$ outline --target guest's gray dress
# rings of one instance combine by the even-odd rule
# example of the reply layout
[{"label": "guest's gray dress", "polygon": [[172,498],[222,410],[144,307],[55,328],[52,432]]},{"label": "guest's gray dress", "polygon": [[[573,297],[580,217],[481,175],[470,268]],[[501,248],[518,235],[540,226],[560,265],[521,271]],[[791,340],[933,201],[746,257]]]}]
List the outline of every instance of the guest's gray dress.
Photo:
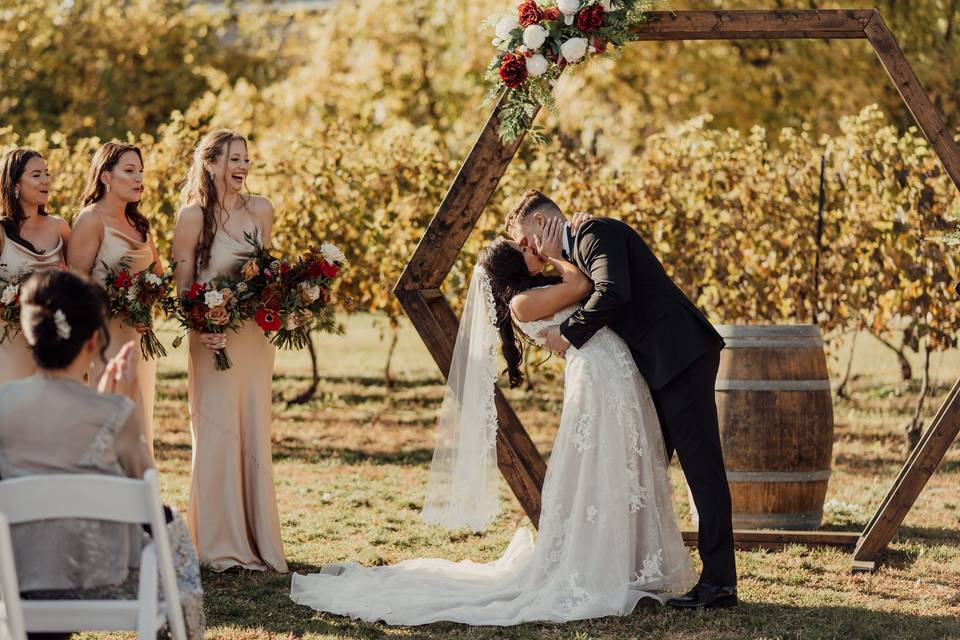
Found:
[{"label": "guest's gray dress", "polygon": [[[132,401],[124,396],[102,394],[79,382],[40,374],[0,386],[0,480],[32,475],[73,473],[127,476],[135,464],[129,434],[143,433]],[[135,598],[140,549],[149,538],[140,526],[80,519],[41,521],[12,526],[14,554],[20,588],[25,598]],[[198,562],[182,518],[177,512],[167,527],[171,541],[189,637],[201,638],[205,627]]]}]

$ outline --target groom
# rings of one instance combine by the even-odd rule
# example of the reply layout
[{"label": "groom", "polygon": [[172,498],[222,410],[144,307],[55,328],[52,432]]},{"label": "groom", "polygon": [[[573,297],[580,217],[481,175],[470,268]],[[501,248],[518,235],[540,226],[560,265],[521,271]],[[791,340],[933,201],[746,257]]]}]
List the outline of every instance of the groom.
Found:
[{"label": "groom", "polygon": [[[737,605],[735,563],[731,517],[731,500],[723,461],[714,392],[723,340],[705,317],[668,276],[656,257],[634,229],[620,221],[600,217],[583,223],[575,234],[565,224],[563,248],[560,256],[577,264],[594,281],[594,291],[582,308],[558,327],[551,329],[543,336],[549,349],[563,356],[570,345],[580,348],[601,328],[607,325],[627,343],[639,369],[649,386],[658,412],[669,459],[676,451],[699,514],[698,550],[704,567],[698,584],[685,596],[668,601],[668,605],[679,608],[707,608]],[[515,242],[539,249],[545,223],[552,218],[567,220],[556,203],[539,191],[529,190],[506,218],[506,230]]]}]

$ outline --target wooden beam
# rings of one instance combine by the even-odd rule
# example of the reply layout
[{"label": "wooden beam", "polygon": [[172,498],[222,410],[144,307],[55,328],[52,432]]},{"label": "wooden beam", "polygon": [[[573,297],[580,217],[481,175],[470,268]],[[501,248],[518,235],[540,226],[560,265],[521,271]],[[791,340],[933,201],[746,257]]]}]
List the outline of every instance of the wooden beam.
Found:
[{"label": "wooden beam", "polygon": [[[499,424],[497,442],[499,468],[533,524],[538,527],[541,505],[541,493],[546,470],[546,463],[500,390],[496,389],[495,399]],[[399,300],[446,378],[448,374],[459,323],[458,319],[446,299],[438,289],[419,291],[398,291]]]},{"label": "wooden beam", "polygon": [[945,454],[960,433],[960,380],[958,380],[932,422],[902,469],[890,490],[861,536],[854,553],[854,562],[859,563],[875,562],[886,548],[924,487],[942,460]]},{"label": "wooden beam", "polygon": [[[734,530],[734,543],[736,548],[743,549],[752,549],[759,548],[776,550],[792,544],[799,544],[814,547],[818,546],[855,547],[860,534],[855,532],[811,531],[761,530],[738,530]],[[698,539],[698,531],[682,531],[683,538],[687,546],[695,547]]]},{"label": "wooden beam", "polygon": [[497,133],[498,116],[505,97],[501,97],[431,221],[415,251],[397,283],[395,291],[402,289],[430,289],[439,287],[452,266],[522,141],[523,136],[508,146],[502,146]]},{"label": "wooden beam", "polygon": [[876,12],[865,28],[865,32],[887,72],[916,121],[956,186],[960,190],[960,148],[924,89],[893,35],[879,14]]},{"label": "wooden beam", "polygon": [[874,14],[875,10],[800,10],[796,11],[653,11],[647,13],[648,21],[634,28],[633,32],[639,40],[787,39],[838,39],[865,38],[864,29]]}]

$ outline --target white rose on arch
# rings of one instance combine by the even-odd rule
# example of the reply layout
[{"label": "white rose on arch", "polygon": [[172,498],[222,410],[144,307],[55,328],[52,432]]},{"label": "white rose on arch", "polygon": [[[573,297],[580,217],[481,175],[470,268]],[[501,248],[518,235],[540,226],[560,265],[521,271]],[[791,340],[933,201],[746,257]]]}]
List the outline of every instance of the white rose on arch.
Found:
[{"label": "white rose on arch", "polygon": [[588,41],[584,38],[570,38],[561,45],[560,50],[561,54],[566,61],[573,64],[583,58],[587,51]]},{"label": "white rose on arch", "polygon": [[509,41],[511,38],[511,32],[520,27],[517,17],[512,15],[507,15],[498,22],[495,27],[495,31],[498,38],[505,41]]},{"label": "white rose on arch", "polygon": [[523,41],[525,46],[532,51],[538,50],[544,43],[548,35],[548,31],[536,23],[525,28],[523,35]]},{"label": "white rose on arch", "polygon": [[526,68],[530,77],[539,77],[545,73],[548,65],[547,60],[543,55],[538,53],[526,58]]}]

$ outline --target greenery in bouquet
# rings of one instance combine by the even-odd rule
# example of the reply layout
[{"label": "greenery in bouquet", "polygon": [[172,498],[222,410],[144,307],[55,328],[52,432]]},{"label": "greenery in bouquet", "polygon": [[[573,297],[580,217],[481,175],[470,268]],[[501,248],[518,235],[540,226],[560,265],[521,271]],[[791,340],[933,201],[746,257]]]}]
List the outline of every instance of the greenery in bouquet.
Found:
[{"label": "greenery in bouquet", "polygon": [[[490,21],[496,34],[491,44],[498,50],[486,71],[485,77],[490,84],[488,98],[493,99],[506,89],[507,97],[501,110],[498,134],[503,144],[511,144],[530,128],[537,108],[544,106],[556,113],[557,106],[551,91],[563,70],[569,65],[578,64],[592,56],[605,53],[609,47],[618,47],[633,39],[633,29],[646,19],[645,13],[653,3],[642,0],[522,0],[515,12]],[[532,130],[531,135],[540,142],[543,138],[539,132]]]},{"label": "greenery in bouquet", "polygon": [[276,257],[249,234],[245,234],[245,240],[252,246],[252,250],[238,268],[238,276],[244,284],[245,292],[241,307],[244,319],[254,321],[267,336],[280,328],[280,310],[287,285],[287,277],[293,269],[290,265]]},{"label": "greenery in bouquet", "polygon": [[7,340],[13,338],[21,332],[20,316],[21,309],[19,292],[21,286],[33,273],[29,271],[19,273],[8,279],[0,279],[0,323],[2,327],[0,331],[0,344]]},{"label": "greenery in bouquet", "polygon": [[121,319],[123,324],[132,327],[147,327],[146,331],[141,334],[140,345],[142,355],[147,360],[165,357],[167,353],[165,348],[158,338],[153,327],[153,317],[156,308],[168,309],[173,287],[173,277],[172,272],[156,273],[156,263],[152,263],[144,270],[137,272],[131,271],[125,262],[117,268],[111,268],[107,263],[102,263],[106,271],[104,286],[108,300],[110,317]]},{"label": "greenery in bouquet", "polygon": [[[224,333],[228,330],[238,331],[244,321],[242,297],[248,289],[244,282],[226,277],[220,277],[206,283],[196,282],[184,293],[177,298],[173,307],[173,314],[185,332],[208,333]],[[214,350],[214,358],[216,370],[223,371],[231,368],[232,364],[225,349]],[[178,347],[185,336],[181,335],[174,340],[174,347]]]}]

